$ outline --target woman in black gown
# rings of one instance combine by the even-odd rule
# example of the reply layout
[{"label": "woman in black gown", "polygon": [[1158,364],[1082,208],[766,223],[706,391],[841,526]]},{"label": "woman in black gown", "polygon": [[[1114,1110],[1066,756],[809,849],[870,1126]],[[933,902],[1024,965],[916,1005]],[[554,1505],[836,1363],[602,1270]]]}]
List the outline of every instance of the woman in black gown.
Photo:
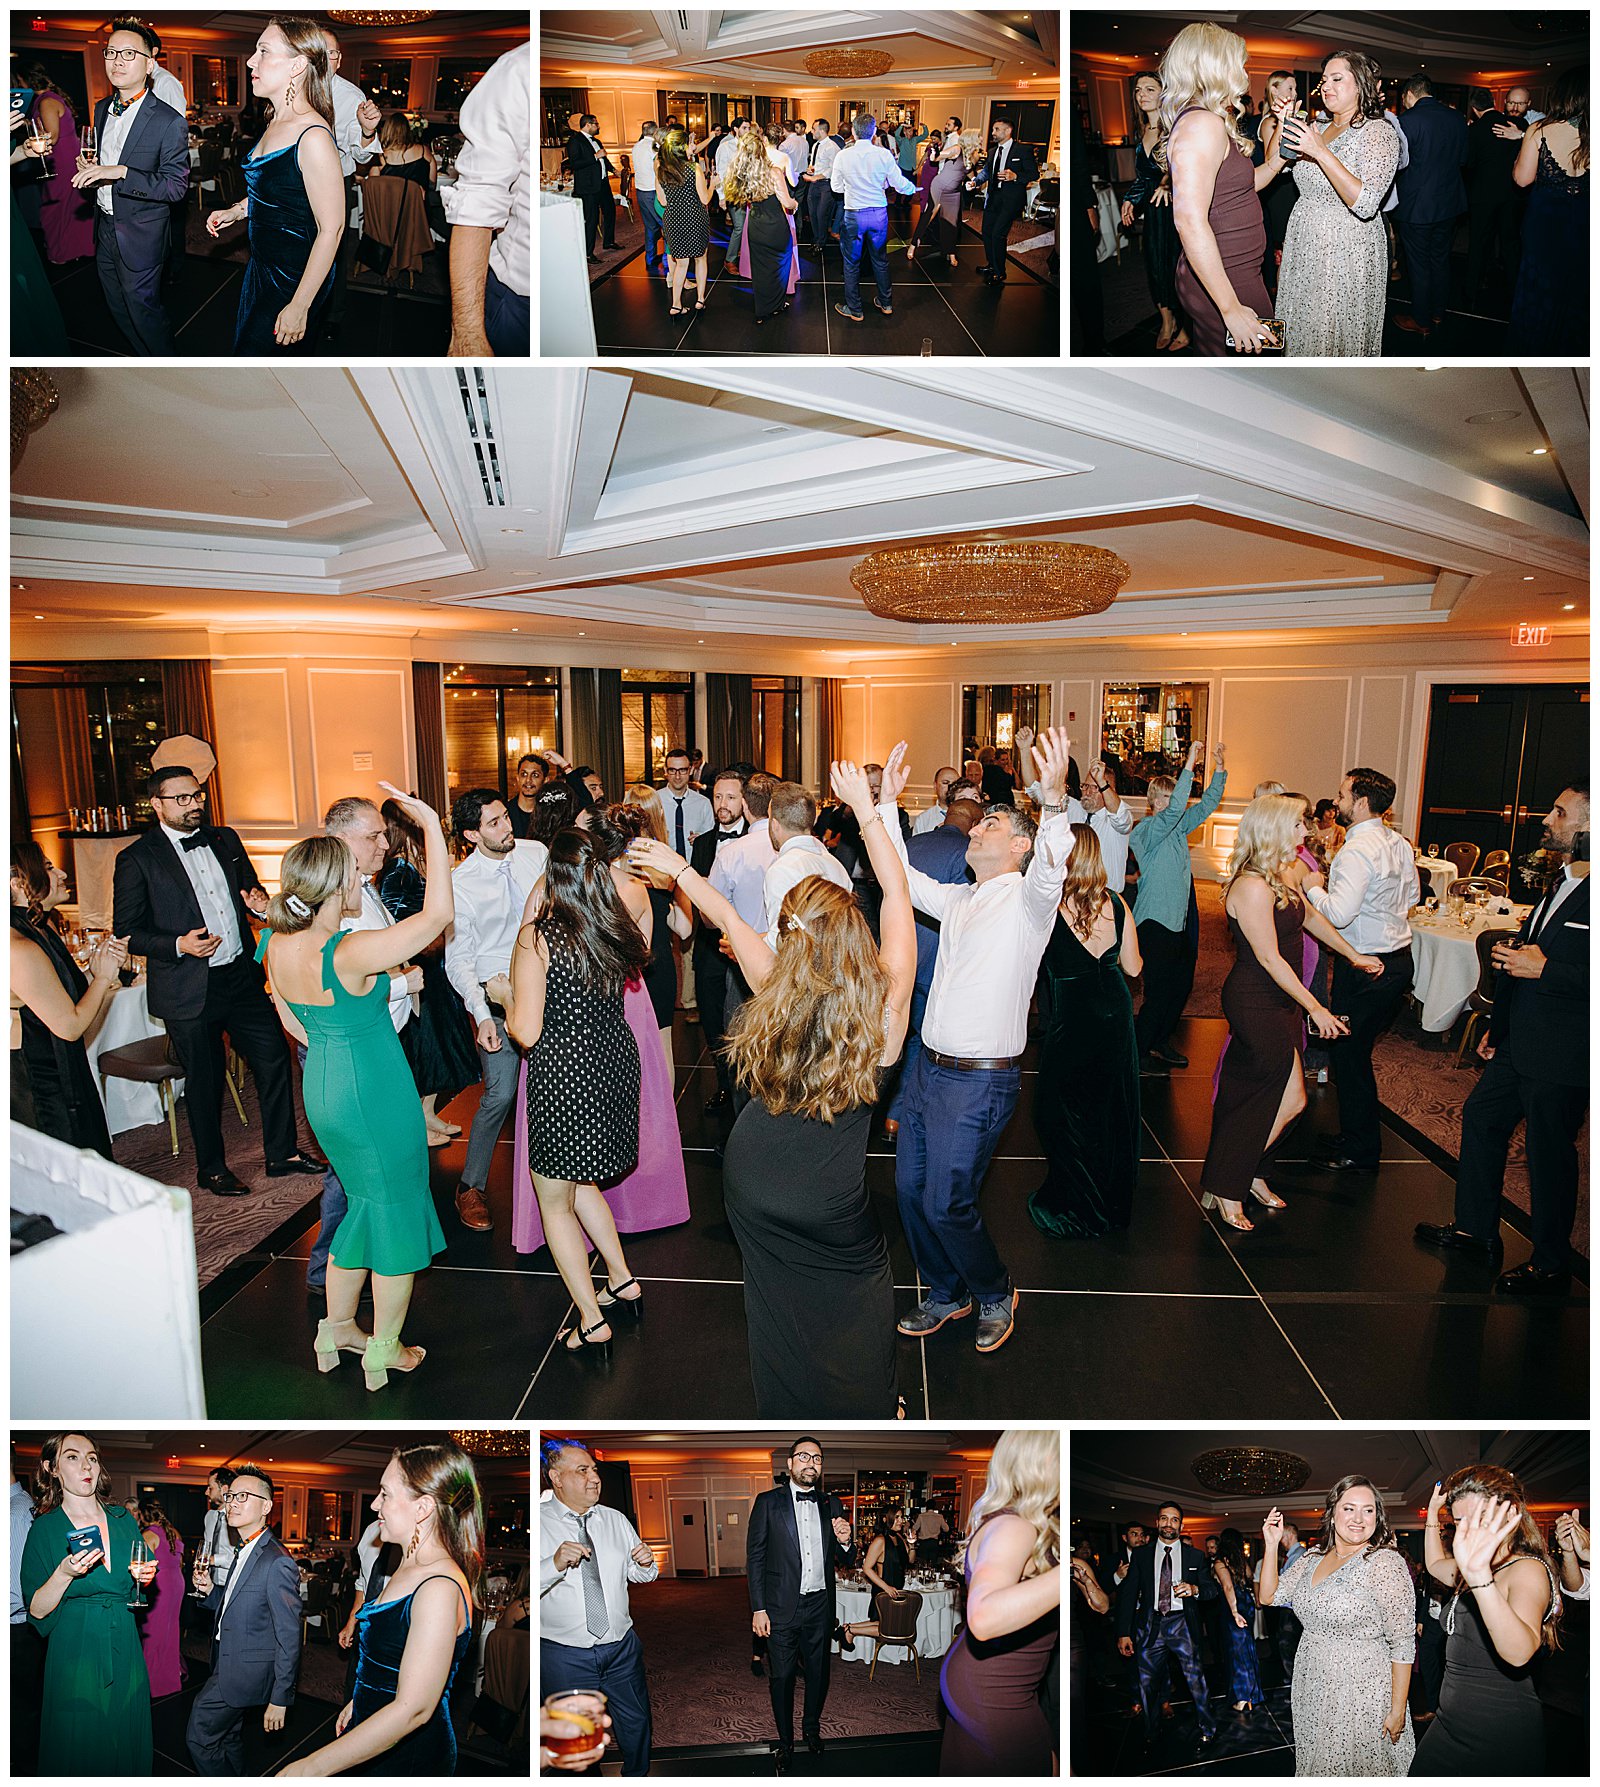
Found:
[{"label": "woman in black gown", "polygon": [[[872,1591],[889,1593],[896,1600],[903,1599],[907,1572],[915,1563],[916,1546],[904,1510],[896,1509],[877,1517],[877,1530],[869,1543],[861,1571]],[[880,1631],[877,1619],[844,1623],[842,1648],[850,1649],[856,1636],[874,1636]]]},{"label": "woman in black gown", "polygon": [[[1426,1567],[1436,1582],[1454,1591],[1441,1616],[1447,1636],[1445,1671],[1436,1715],[1418,1746],[1410,1770],[1411,1776],[1540,1777],[1545,1763],[1544,1713],[1531,1673],[1542,1652],[1555,1649],[1562,1606],[1551,1561],[1520,1481],[1500,1466],[1466,1466],[1435,1487],[1426,1516]],[[1447,1506],[1456,1518],[1450,1548],[1445,1548],[1440,1513]]]},{"label": "woman in black gown", "polygon": [[1135,177],[1122,202],[1121,221],[1123,228],[1131,228],[1138,212],[1143,211],[1142,246],[1150,295],[1160,314],[1161,326],[1155,345],[1156,351],[1180,352],[1189,345],[1189,335],[1183,324],[1176,289],[1176,269],[1181,249],[1172,210],[1170,181],[1151,156],[1160,136],[1161,82],[1154,74],[1141,74],[1134,83],[1134,101],[1140,124],[1135,160]]},{"label": "woman in black gown", "polygon": [[1223,900],[1237,959],[1222,988],[1221,1003],[1231,1031],[1214,1101],[1211,1138],[1201,1177],[1203,1209],[1216,1208],[1226,1226],[1247,1232],[1255,1226],[1242,1214],[1246,1196],[1271,1209],[1284,1204],[1267,1182],[1277,1144],[1307,1105],[1302,1064],[1302,1011],[1315,1035],[1326,1040],[1347,1033],[1347,1027],[1310,993],[1301,980],[1303,930],[1366,973],[1382,973],[1380,960],[1359,954],[1322,916],[1306,906],[1283,878],[1305,836],[1303,800],[1292,795],[1266,795],[1252,801],[1241,815]]},{"label": "woman in black gown", "polygon": [[[729,1030],[729,1052],[743,1105],[724,1153],[723,1184],[728,1215],[743,1256],[747,1329],[758,1412],[766,1416],[881,1417],[898,1412],[893,1287],[886,1242],[865,1185],[865,1161],[879,1079],[902,1051],[915,973],[915,923],[903,866],[883,827],[865,774],[851,762],[832,765],[832,790],[854,812],[883,895],[877,946],[852,895],[816,875],[800,881],[782,902],[776,953],[699,874],[661,842],[641,840],[631,848],[636,860],[668,872],[706,919],[725,934],[753,991]],[[905,780],[901,743],[883,770],[883,800],[895,802]]]},{"label": "woman in black gown", "polygon": [[1586,69],[1580,66],[1563,73],[1551,94],[1545,119],[1526,131],[1513,172],[1515,183],[1527,192],[1517,282],[1506,346],[1514,352],[1580,358],[1589,352],[1589,249],[1590,227]]},{"label": "woman in black gown", "polygon": [[73,1146],[92,1150],[111,1160],[112,1147],[101,1095],[82,1040],[117,988],[119,971],[127,959],[126,939],[109,938],[99,947],[92,964],[92,978],[84,975],[47,916],[66,891],[65,876],[44,855],[37,843],[14,825],[10,874],[12,943],[10,963],[12,1002],[20,1017],[20,1048],[12,1053],[11,1114],[15,1120]]},{"label": "woman in black gown", "polygon": [[1049,1168],[1044,1184],[1028,1200],[1031,1219],[1045,1233],[1064,1238],[1085,1238],[1128,1227],[1138,1175],[1140,1118],[1139,1065],[1130,982],[1143,968],[1136,931],[1122,897],[1108,888],[1099,839],[1090,827],[1075,828],[1060,908],[1041,965],[1037,991],[1044,1031],[1035,1094],[1035,1123]]}]

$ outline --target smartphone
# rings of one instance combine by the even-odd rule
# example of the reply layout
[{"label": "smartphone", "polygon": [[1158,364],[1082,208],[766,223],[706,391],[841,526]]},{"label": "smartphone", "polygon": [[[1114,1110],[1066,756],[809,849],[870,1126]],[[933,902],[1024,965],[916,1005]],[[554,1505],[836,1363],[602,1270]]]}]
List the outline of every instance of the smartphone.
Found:
[{"label": "smartphone", "polygon": [[10,89],[10,102],[13,110],[20,108],[25,115],[31,112],[31,108],[37,92],[30,87],[23,87]]},{"label": "smartphone", "polygon": [[[1260,321],[1267,339],[1263,346],[1263,351],[1272,352],[1282,352],[1285,346],[1286,336],[1286,323],[1283,319],[1265,318]],[[1237,347],[1230,331],[1225,337],[1226,346],[1231,349]]]},{"label": "smartphone", "polygon": [[68,1557],[80,1556],[102,1548],[102,1538],[98,1527],[91,1526],[70,1529],[68,1536]]}]

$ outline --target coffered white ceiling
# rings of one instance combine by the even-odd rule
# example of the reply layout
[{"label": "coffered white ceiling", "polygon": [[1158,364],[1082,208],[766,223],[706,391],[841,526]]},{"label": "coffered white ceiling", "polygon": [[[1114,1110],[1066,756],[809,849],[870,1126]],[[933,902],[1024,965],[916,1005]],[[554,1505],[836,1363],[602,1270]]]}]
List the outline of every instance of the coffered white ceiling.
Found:
[{"label": "coffered white ceiling", "polygon": [[1132,567],[1125,591],[1107,614],[1028,630],[1041,643],[1213,635],[1259,641],[1500,634],[1510,621],[1537,619],[1576,633],[1587,628],[1587,373],[1570,369],[1208,368],[1109,370],[655,363],[640,367],[70,369],[59,372],[61,410],[31,440],[13,483],[12,578],[18,656],[31,627],[100,619],[139,629],[300,625],[406,634],[659,643],[746,642],[763,653],[938,654],[1015,645],[1006,617],[958,632],[880,620],[865,611],[848,578],[863,553],[887,543],[980,536],[1054,539],[1110,546]]}]

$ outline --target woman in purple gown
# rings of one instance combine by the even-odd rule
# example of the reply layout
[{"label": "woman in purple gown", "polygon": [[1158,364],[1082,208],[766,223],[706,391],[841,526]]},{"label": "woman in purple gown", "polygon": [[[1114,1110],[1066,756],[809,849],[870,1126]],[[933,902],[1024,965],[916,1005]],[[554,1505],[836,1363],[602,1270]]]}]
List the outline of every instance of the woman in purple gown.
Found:
[{"label": "woman in purple gown", "polygon": [[180,1618],[186,1587],[183,1565],[184,1549],[182,1538],[166,1516],[159,1501],[149,1496],[128,1502],[157,1564],[156,1578],[147,1591],[150,1609],[141,1616],[141,1641],[153,1700],[181,1691],[186,1670],[181,1653]]},{"label": "woman in purple gown", "polygon": [[94,255],[94,195],[72,188],[80,147],[79,130],[69,99],[42,68],[35,67],[16,84],[32,87],[36,94],[31,116],[53,139],[49,155],[50,175],[39,175],[40,223],[49,262],[57,266]]}]

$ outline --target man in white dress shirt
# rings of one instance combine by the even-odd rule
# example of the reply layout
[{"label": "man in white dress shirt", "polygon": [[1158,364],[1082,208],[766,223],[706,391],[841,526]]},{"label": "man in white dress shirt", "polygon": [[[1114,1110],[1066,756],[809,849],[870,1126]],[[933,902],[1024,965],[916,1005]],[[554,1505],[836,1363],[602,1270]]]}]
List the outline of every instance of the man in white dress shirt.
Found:
[{"label": "man in white dress shirt", "polygon": [[331,93],[334,110],[334,136],[346,185],[346,226],[336,258],[336,277],[325,327],[330,341],[337,340],[345,314],[349,273],[358,244],[362,202],[354,178],[356,167],[370,161],[380,153],[376,134],[383,114],[360,87],[338,73],[343,55],[337,35],[325,24],[320,25],[327,43]]},{"label": "man in white dress shirt", "polygon": [[[1042,768],[1043,822],[1038,828],[1017,808],[994,805],[970,835],[967,858],[975,885],[945,885],[906,864],[913,905],[941,922],[939,953],[921,1030],[922,1047],[902,1103],[896,1157],[897,1200],[902,1223],[928,1294],[897,1326],[909,1338],[927,1337],[951,1321],[977,1313],[977,1351],[996,1351],[1012,1333],[1017,1293],[977,1207],[984,1176],[1017,1102],[1030,998],[1057,912],[1073,830],[1065,811],[1069,745],[1066,731],[1051,727],[1034,745]],[[906,860],[895,803],[907,777],[903,762],[886,769],[880,810],[890,841]]]},{"label": "man in white dress shirt", "polygon": [[466,141],[457,158],[457,183],[440,194],[452,228],[450,251],[452,326],[450,358],[531,356],[531,238],[532,46],[529,42],[499,58],[475,86],[461,108],[460,125]]},{"label": "man in white dress shirt", "polygon": [[1309,875],[1303,889],[1306,900],[1361,953],[1382,960],[1383,972],[1373,977],[1340,957],[1334,959],[1329,1001],[1331,1011],[1348,1022],[1349,1032],[1328,1044],[1339,1103],[1340,1132],[1319,1144],[1325,1167],[1338,1172],[1377,1173],[1381,1150],[1380,1108],[1372,1062],[1374,1044],[1398,1012],[1415,978],[1408,913],[1419,902],[1420,882],[1412,844],[1382,821],[1395,800],[1396,784],[1388,775],[1371,768],[1354,768],[1343,777],[1335,806],[1340,823],[1346,827],[1345,843],[1331,861],[1327,878]]},{"label": "man in white dress shirt", "polygon": [[656,168],[657,126],[653,120],[647,120],[640,127],[640,134],[631,151],[635,191],[640,219],[644,230],[647,271],[660,272],[666,254],[662,211],[658,201]]},{"label": "man in white dress shirt", "polygon": [[854,897],[854,886],[850,874],[813,833],[817,815],[816,802],[801,785],[781,781],[773,792],[769,807],[769,837],[777,852],[763,878],[764,930],[768,943],[775,951],[778,947],[779,919],[784,899],[790,891],[808,877],[821,876]]},{"label": "man in white dress shirt", "polygon": [[651,1711],[641,1646],[629,1612],[629,1586],[655,1582],[660,1572],[654,1554],[622,1512],[600,1505],[602,1480],[592,1455],[575,1440],[552,1438],[541,1440],[540,1455],[551,1494],[540,1502],[539,1594],[540,1696],[571,1689],[594,1689],[606,1694],[612,1735],[622,1754],[622,1775],[648,1775],[651,1738]]},{"label": "man in white dress shirt", "polygon": [[832,125],[828,119],[816,119],[811,128],[808,161],[802,177],[805,184],[804,201],[814,246],[820,254],[828,239],[834,214],[836,198],[831,183],[832,166],[843,144],[832,135]]},{"label": "man in white dress shirt", "polygon": [[948,812],[948,797],[950,788],[960,777],[960,772],[953,767],[945,766],[937,771],[934,780],[934,803],[917,817],[912,826],[912,836],[919,836],[938,829],[945,823]]},{"label": "man in white dress shirt", "polygon": [[665,817],[668,844],[687,861],[695,838],[715,827],[716,819],[711,802],[701,793],[691,787],[691,759],[687,750],[681,746],[670,748],[665,757],[665,782],[660,791],[661,806]]},{"label": "man in white dress shirt", "polygon": [[473,1121],[455,1207],[465,1227],[482,1232],[493,1227],[485,1192],[495,1145],[515,1099],[520,1059],[506,1032],[504,998],[510,992],[508,979],[490,994],[489,984],[509,976],[512,952],[529,895],[544,872],[549,853],[543,843],[515,837],[509,812],[498,790],[483,788],[464,791],[452,805],[452,826],[457,839],[473,848],[454,870],[455,920],[446,935],[445,968],[475,1027],[484,1087]]}]

